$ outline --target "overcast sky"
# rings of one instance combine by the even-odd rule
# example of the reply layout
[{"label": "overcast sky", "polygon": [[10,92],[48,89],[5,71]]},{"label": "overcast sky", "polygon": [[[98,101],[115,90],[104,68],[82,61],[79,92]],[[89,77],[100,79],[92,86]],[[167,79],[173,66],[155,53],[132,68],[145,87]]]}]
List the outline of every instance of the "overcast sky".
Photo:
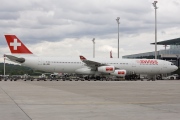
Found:
[{"label": "overcast sky", "polygon": [[[120,34],[119,38],[120,42],[120,56],[146,52],[154,51],[154,46],[149,44],[154,42],[154,9],[152,5],[153,0],[0,0],[0,57],[5,53],[10,53],[9,49],[4,38],[4,34],[14,34],[35,54],[42,56],[55,56],[72,57],[82,55],[88,58],[93,57],[93,46],[92,39],[95,38],[96,57],[104,58],[108,58],[111,49],[114,57],[117,58],[117,41],[118,36],[117,32],[118,28],[115,18],[120,17]],[[157,40],[160,41],[167,40],[180,37],[180,0],[159,0],[157,4],[158,7],[157,12],[157,23],[158,31]],[[162,46],[158,46],[158,50],[165,48]]]}]

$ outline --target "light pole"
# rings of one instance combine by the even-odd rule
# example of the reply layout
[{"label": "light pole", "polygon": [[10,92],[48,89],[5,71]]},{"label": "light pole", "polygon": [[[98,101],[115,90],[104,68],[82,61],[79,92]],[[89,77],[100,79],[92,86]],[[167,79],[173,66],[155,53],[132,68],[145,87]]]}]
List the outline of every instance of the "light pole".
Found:
[{"label": "light pole", "polygon": [[5,54],[4,56],[4,78],[5,76]]},{"label": "light pole", "polygon": [[93,58],[95,58],[95,39],[94,37],[92,41],[93,43]]},{"label": "light pole", "polygon": [[177,65],[179,69],[179,55],[175,55],[177,56]]},{"label": "light pole", "polygon": [[118,26],[118,59],[119,57],[119,27],[120,21],[119,23],[120,17],[117,17],[116,22],[117,20]]},{"label": "light pole", "polygon": [[154,3],[152,3],[154,7],[155,11],[155,59],[157,59],[157,18],[156,11],[158,7],[156,6],[157,2],[158,1],[154,1]]}]

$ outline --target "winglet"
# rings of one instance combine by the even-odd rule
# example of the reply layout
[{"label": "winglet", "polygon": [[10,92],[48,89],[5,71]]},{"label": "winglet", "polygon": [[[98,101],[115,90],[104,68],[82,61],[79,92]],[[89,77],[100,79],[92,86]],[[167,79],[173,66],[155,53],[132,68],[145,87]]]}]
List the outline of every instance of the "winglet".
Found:
[{"label": "winglet", "polygon": [[83,61],[87,59],[85,57],[80,55],[80,57],[81,61]]},{"label": "winglet", "polygon": [[112,56],[112,49],[110,52],[110,58],[114,58]]},{"label": "winglet", "polygon": [[19,39],[14,35],[5,35],[6,40],[10,50],[12,54],[33,54]]}]

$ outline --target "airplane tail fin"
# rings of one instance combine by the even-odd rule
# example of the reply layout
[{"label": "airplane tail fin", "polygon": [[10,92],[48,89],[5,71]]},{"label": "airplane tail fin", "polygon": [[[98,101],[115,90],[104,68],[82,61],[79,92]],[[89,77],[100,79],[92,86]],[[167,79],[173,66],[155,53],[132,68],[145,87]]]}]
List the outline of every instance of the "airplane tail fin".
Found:
[{"label": "airplane tail fin", "polygon": [[14,35],[5,35],[6,40],[10,50],[12,54],[33,54],[19,39]]},{"label": "airplane tail fin", "polygon": [[80,60],[83,61],[87,59],[83,56],[81,55],[80,55]]}]

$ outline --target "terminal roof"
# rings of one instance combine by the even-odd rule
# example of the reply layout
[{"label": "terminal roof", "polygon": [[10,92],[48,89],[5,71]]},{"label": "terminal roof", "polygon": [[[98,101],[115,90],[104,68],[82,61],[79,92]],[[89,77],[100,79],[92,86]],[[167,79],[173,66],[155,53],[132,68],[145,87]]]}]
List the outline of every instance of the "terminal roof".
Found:
[{"label": "terminal roof", "polygon": [[[180,38],[174,38],[176,39],[172,39],[163,41],[157,42],[157,45],[180,45]],[[156,43],[152,43],[150,44],[154,44]]]}]

